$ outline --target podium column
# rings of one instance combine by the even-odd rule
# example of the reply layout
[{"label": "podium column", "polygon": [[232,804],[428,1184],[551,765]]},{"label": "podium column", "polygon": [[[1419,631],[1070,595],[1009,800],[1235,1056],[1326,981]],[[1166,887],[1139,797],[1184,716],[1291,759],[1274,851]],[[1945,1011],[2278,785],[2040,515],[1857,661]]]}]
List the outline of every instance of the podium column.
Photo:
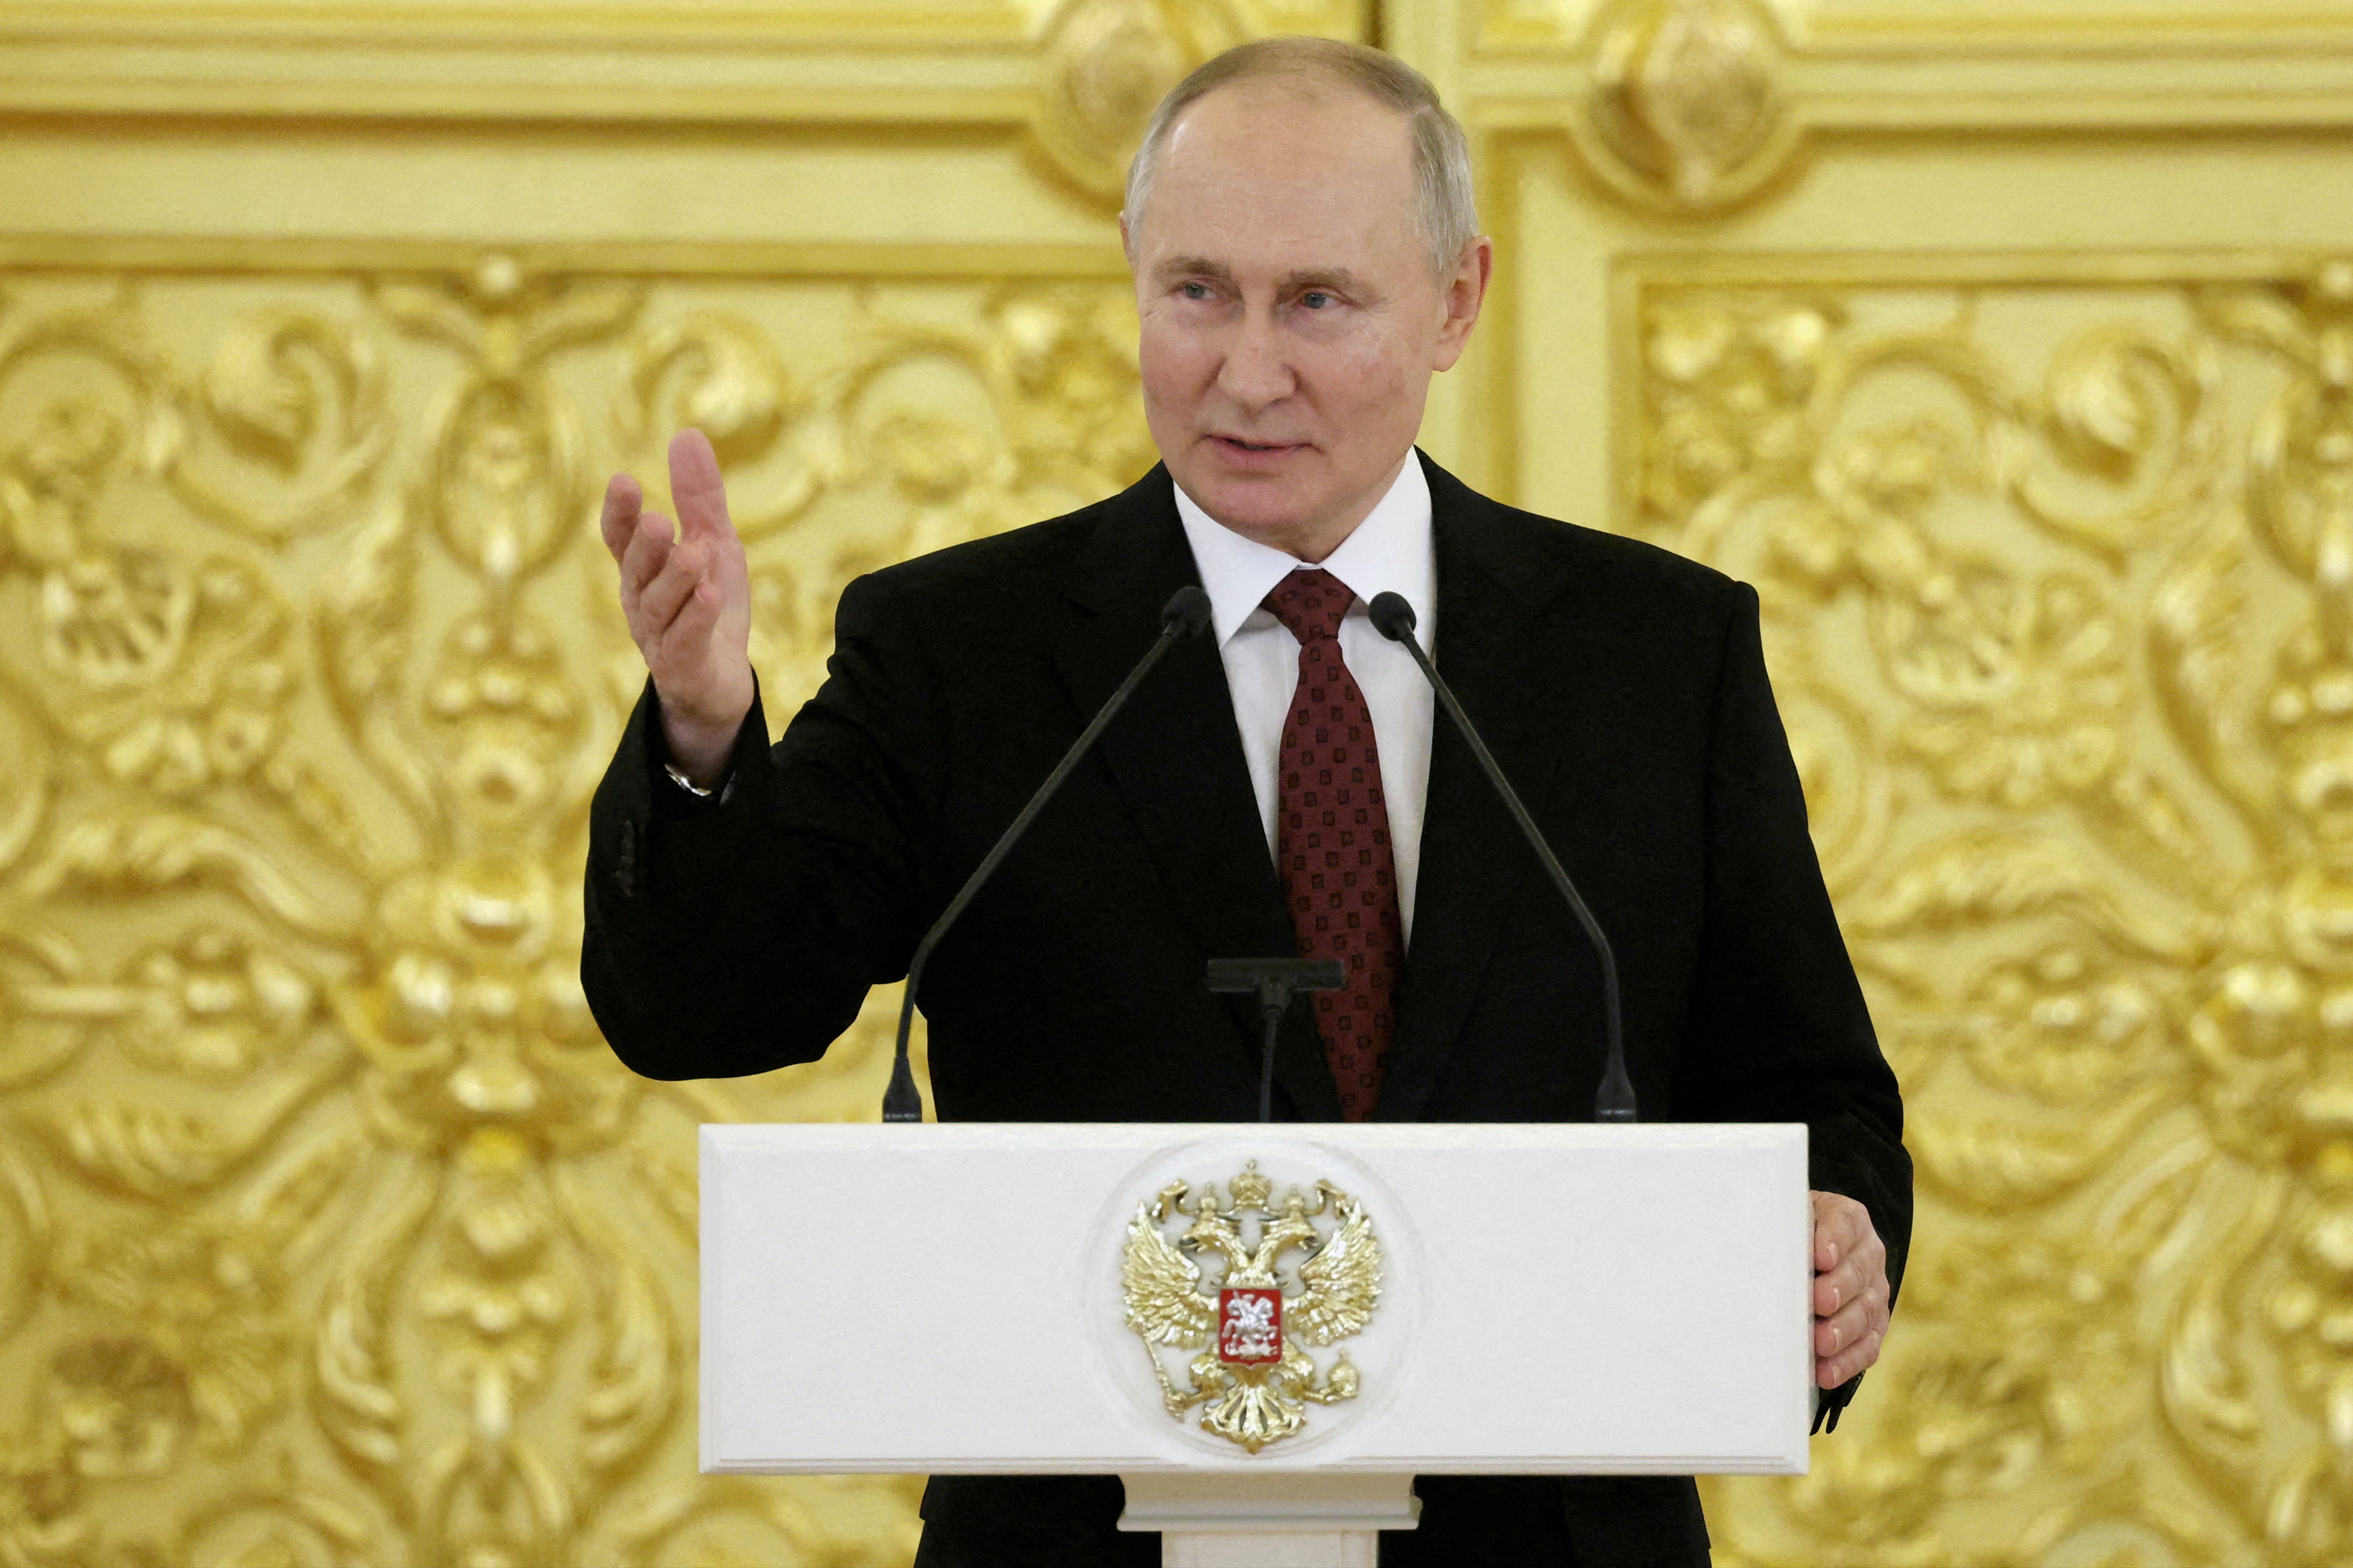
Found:
[{"label": "podium column", "polygon": [[1117,1526],[1123,1531],[1161,1532],[1164,1568],[1377,1568],[1379,1531],[1415,1529],[1419,1507],[1409,1473],[1294,1472],[1257,1475],[1202,1471],[1122,1475],[1127,1504]]}]

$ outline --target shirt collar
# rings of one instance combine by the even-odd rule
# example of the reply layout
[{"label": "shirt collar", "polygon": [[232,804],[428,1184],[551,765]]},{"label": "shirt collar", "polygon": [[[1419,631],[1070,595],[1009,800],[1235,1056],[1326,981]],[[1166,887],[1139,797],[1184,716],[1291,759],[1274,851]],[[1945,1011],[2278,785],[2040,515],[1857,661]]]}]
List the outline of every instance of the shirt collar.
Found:
[{"label": "shirt collar", "polygon": [[[1403,595],[1425,627],[1431,620],[1434,575],[1430,493],[1418,452],[1409,450],[1395,481],[1368,514],[1321,566],[1355,592],[1361,607],[1384,590]],[[1221,647],[1242,625],[1287,573],[1308,566],[1284,552],[1249,538],[1215,521],[1177,485],[1174,497],[1197,567],[1212,604],[1214,630]]]}]

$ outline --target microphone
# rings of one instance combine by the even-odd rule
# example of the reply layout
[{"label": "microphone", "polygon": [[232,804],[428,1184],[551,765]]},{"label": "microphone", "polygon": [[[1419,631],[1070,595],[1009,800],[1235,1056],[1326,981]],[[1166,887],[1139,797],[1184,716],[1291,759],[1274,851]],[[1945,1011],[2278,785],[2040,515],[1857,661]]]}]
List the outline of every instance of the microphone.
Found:
[{"label": "microphone", "polygon": [[1607,1026],[1607,1066],[1596,1097],[1595,1120],[1630,1123],[1636,1119],[1636,1096],[1625,1065],[1619,979],[1613,951],[1603,931],[1450,688],[1413,634],[1418,617],[1409,602],[1398,593],[1388,591],[1376,595],[1367,608],[1375,630],[1409,651],[1558,890],[1580,923],[1597,953],[1601,971]]},{"label": "microphone", "polygon": [[1273,1075],[1281,1022],[1294,993],[1344,989],[1347,980],[1341,961],[1291,959],[1210,959],[1206,970],[1207,988],[1213,992],[1255,992],[1261,1012],[1263,1038],[1259,1122],[1271,1124]]},{"label": "microphone", "polygon": [[1179,588],[1162,609],[1160,635],[1106,701],[967,879],[918,945],[911,961],[899,1022],[892,1073],[881,1104],[884,1122],[921,1122],[923,1104],[909,1064],[909,1041],[920,980],[932,952],[1147,674],[1175,643],[1202,631],[1212,620],[1212,606],[1207,592],[1197,585]]}]

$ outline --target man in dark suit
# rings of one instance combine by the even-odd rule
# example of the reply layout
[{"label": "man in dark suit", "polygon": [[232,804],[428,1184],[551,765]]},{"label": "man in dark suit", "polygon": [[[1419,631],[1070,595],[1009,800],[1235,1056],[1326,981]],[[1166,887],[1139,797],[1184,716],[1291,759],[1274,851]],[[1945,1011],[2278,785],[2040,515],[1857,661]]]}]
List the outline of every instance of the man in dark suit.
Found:
[{"label": "man in dark suit", "polygon": [[[1493,251],[1474,229],[1461,136],[1419,77],[1368,49],[1285,39],[1222,56],[1174,91],[1148,132],[1122,224],[1137,280],[1147,412],[1165,462],[1126,492],[1072,514],[872,574],[843,595],[828,681],[771,751],[747,658],[749,589],[709,444],[688,431],[670,449],[678,533],[617,477],[604,523],[650,681],[596,802],[583,979],[607,1037],[630,1067],[657,1077],[744,1075],[816,1059],[855,1016],[869,987],[903,976],[914,943],[1154,635],[1172,590],[1205,585],[1216,630],[1170,654],[935,955],[923,991],[938,1114],[944,1119],[1240,1121],[1256,1115],[1258,1048],[1253,1010],[1202,985],[1207,958],[1329,950],[1347,961],[1350,987],[1293,1010],[1277,1050],[1278,1114],[1291,1119],[1545,1120],[1589,1115],[1605,1035],[1594,954],[1410,663],[1365,623],[1364,600],[1398,590],[1435,634],[1439,662],[1616,946],[1630,1072],[1646,1119],[1807,1121],[1816,1205],[1817,1379],[1833,1410],[1878,1353],[1910,1221],[1900,1106],[1828,904],[1762,659],[1753,590],[1655,548],[1516,512],[1476,494],[1412,450],[1430,376],[1457,358],[1483,301]],[[1682,1564],[1705,1562],[1707,1535],[1688,1478],[1430,1478],[1419,1530],[1384,1537],[1384,1563]],[[1154,1538],[1118,1535],[1115,1478],[936,1479],[926,1492],[922,1564],[1155,1563]]]}]

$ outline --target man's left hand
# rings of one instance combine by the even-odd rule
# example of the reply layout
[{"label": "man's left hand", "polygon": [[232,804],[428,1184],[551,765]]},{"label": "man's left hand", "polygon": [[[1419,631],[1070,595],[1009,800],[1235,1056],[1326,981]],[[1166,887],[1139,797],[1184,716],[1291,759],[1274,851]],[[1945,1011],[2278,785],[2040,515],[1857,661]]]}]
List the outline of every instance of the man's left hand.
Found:
[{"label": "man's left hand", "polygon": [[1839,1193],[1814,1191],[1810,1195],[1813,1225],[1816,1383],[1824,1390],[1837,1387],[1875,1363],[1889,1323],[1891,1292],[1885,1271],[1886,1251],[1862,1203]]}]

